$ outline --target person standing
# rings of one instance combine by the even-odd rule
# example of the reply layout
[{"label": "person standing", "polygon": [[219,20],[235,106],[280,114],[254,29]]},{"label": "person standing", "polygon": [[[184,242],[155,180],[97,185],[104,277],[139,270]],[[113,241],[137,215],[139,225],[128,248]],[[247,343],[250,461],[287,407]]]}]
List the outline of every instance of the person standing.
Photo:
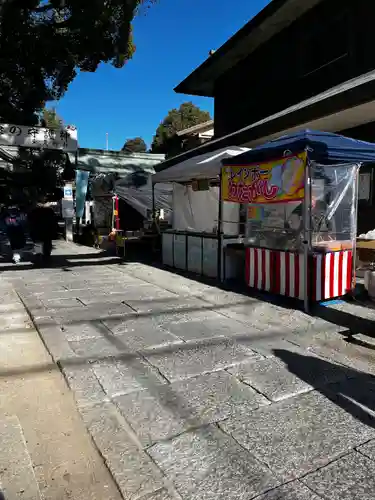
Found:
[{"label": "person standing", "polygon": [[11,206],[7,211],[5,215],[5,224],[7,237],[8,237],[12,252],[12,259],[15,264],[18,264],[20,261],[22,256],[22,252],[26,244],[25,228],[26,218],[25,214],[21,212],[17,206]]},{"label": "person standing", "polygon": [[42,201],[35,208],[30,211],[28,219],[30,236],[34,244],[41,245],[42,247],[42,256],[46,261],[50,258],[53,246],[52,242],[57,236],[58,229],[57,228],[57,222],[55,214],[52,208]]}]

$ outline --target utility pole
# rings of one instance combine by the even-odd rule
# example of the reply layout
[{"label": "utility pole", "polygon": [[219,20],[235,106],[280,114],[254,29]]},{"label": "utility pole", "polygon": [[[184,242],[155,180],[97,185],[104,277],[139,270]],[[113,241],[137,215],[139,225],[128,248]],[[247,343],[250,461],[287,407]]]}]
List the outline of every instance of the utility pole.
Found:
[{"label": "utility pole", "polygon": [[109,146],[108,133],[106,133],[106,149],[108,152]]}]

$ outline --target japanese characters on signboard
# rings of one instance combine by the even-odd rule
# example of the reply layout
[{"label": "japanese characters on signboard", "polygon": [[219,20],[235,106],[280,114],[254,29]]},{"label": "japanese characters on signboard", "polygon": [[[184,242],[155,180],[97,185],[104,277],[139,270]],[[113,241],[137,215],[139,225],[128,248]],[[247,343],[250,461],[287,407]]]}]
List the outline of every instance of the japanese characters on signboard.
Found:
[{"label": "japanese characters on signboard", "polygon": [[231,202],[257,204],[283,203],[302,200],[304,197],[304,172],[307,158],[306,153],[302,153],[265,163],[242,166],[227,166],[222,168],[222,200]]},{"label": "japanese characters on signboard", "polygon": [[59,129],[51,129],[40,127],[31,127],[8,124],[0,124],[0,145],[11,146],[18,146],[32,148],[36,148],[55,149],[69,151],[75,151],[78,149],[77,134],[77,129],[73,126],[69,126]]}]

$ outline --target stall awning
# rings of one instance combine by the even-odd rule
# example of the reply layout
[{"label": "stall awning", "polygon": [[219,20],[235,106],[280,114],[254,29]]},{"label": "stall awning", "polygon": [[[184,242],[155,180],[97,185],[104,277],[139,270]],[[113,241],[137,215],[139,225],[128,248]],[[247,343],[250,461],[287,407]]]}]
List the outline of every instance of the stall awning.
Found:
[{"label": "stall awning", "polygon": [[[120,181],[116,182],[115,187],[115,191],[118,196],[130,205],[136,210],[146,219],[153,207],[151,178],[149,183],[143,186],[137,188],[136,186],[122,185]],[[154,190],[154,198],[155,208],[158,210],[163,209],[165,213],[165,217],[168,218],[172,210],[172,198],[173,186],[170,184],[158,184]]]},{"label": "stall awning", "polygon": [[214,179],[218,178],[222,164],[221,162],[226,158],[237,156],[249,150],[250,148],[234,146],[233,147],[220,149],[213,152],[190,158],[180,163],[157,173],[152,176],[152,183],[167,182],[188,182],[197,179]]},{"label": "stall awning", "polygon": [[222,164],[229,165],[238,165],[263,162],[282,157],[289,153],[293,154],[308,151],[310,159],[327,164],[332,163],[344,162],[363,163],[375,163],[375,144],[350,138],[327,132],[304,130],[294,134],[286,135],[257,147],[244,153],[234,159],[225,159]]}]

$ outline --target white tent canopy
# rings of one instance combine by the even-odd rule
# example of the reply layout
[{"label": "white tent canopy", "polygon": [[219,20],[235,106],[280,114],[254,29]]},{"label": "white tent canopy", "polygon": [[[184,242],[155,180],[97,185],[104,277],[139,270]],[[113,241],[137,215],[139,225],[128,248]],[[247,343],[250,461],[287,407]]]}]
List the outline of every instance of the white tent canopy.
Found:
[{"label": "white tent canopy", "polygon": [[233,147],[225,148],[191,158],[159,172],[152,176],[152,183],[167,182],[188,182],[194,179],[215,179],[219,176],[222,165],[222,160],[226,158],[236,156],[249,150],[250,148],[234,146]]},{"label": "white tent canopy", "polygon": [[[152,193],[152,189],[151,178],[149,178],[147,184],[139,187],[124,185],[122,180],[116,182],[115,187],[115,191],[118,196],[125,201],[141,214],[146,219],[148,214],[153,208]],[[169,219],[172,209],[172,200],[173,186],[170,184],[158,184],[154,190],[154,198],[155,208],[158,210],[163,209],[167,220]]]}]

